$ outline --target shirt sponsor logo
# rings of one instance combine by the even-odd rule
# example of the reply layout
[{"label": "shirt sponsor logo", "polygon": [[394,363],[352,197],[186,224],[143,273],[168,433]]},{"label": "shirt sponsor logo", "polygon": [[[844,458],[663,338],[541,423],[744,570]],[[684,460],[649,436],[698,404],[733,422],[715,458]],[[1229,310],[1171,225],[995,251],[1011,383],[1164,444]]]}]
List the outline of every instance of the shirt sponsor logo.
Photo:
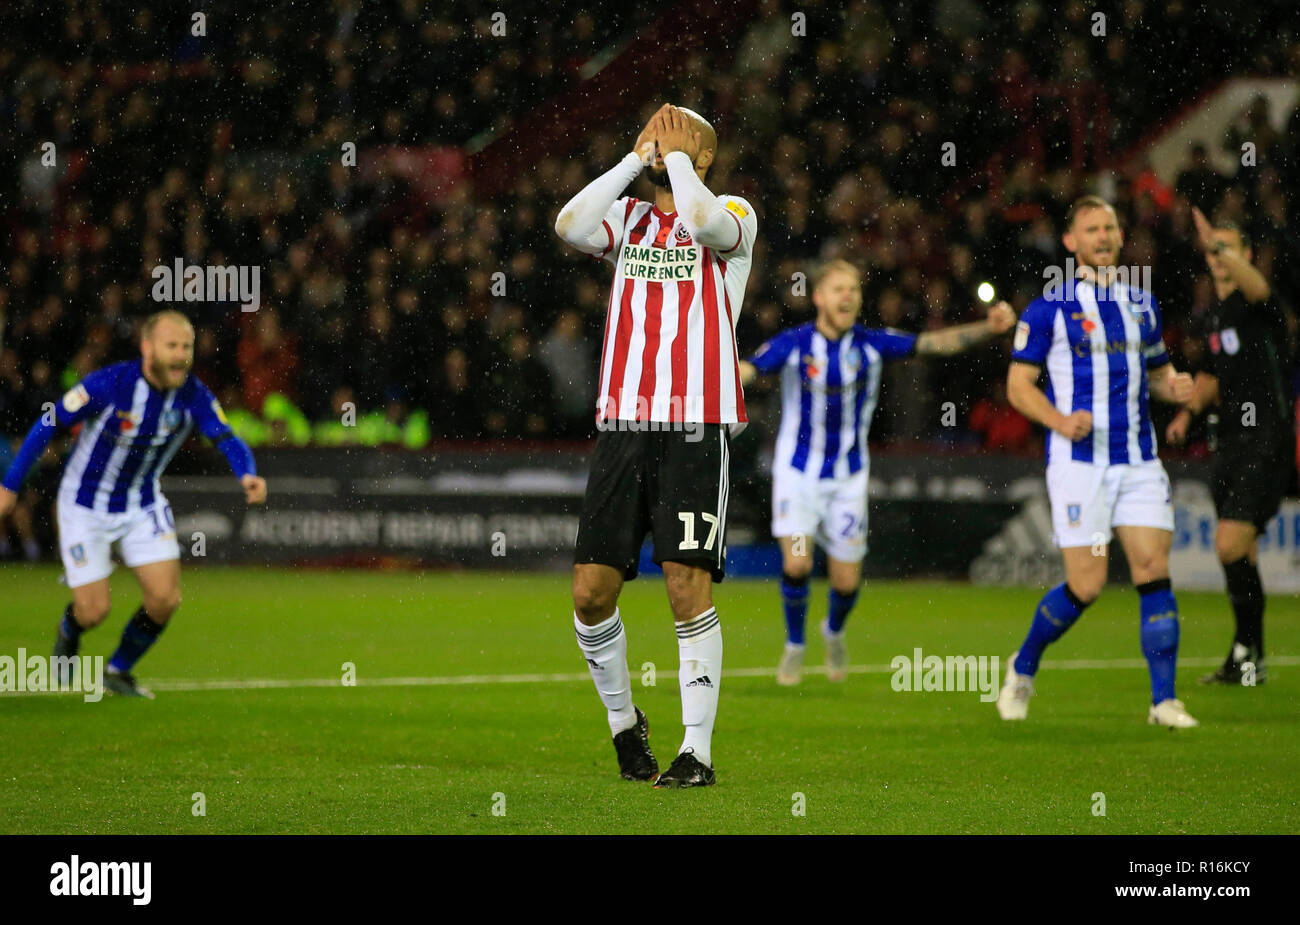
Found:
[{"label": "shirt sponsor logo", "polygon": [[628,244],[623,247],[621,258],[625,279],[639,279],[655,282],[679,282],[695,280],[699,277],[700,266],[700,248],[696,246],[665,248]]},{"label": "shirt sponsor logo", "polygon": [[1112,341],[1100,340],[1088,337],[1072,345],[1072,351],[1078,358],[1086,357],[1089,353],[1102,354],[1112,354],[1141,351],[1141,341],[1116,340]]}]

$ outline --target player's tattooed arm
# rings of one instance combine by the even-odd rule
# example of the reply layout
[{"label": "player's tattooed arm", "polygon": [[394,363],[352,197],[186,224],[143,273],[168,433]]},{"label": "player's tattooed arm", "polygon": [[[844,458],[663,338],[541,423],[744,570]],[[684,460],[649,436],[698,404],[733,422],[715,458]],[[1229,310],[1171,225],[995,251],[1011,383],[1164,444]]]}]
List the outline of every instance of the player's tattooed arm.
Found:
[{"label": "player's tattooed arm", "polygon": [[1271,296],[1271,289],[1267,280],[1252,264],[1241,247],[1241,239],[1238,233],[1214,228],[1199,208],[1193,207],[1193,217],[1202,249],[1206,251],[1211,261],[1218,261],[1226,271],[1234,284],[1242,293],[1248,302],[1264,302]]},{"label": "player's tattooed arm", "polygon": [[1092,426],[1091,412],[1079,410],[1067,415],[1058,410],[1036,383],[1041,371],[1039,367],[1031,363],[1014,361],[1010,365],[1006,388],[1007,398],[1011,405],[1031,420],[1059,433],[1072,442],[1083,439],[1091,432]]},{"label": "player's tattooed arm", "polygon": [[1007,302],[1000,302],[989,311],[988,317],[983,321],[954,326],[935,331],[927,331],[918,336],[915,349],[916,355],[951,355],[966,351],[972,347],[1004,333],[1014,325],[1016,320],[1015,312]]}]

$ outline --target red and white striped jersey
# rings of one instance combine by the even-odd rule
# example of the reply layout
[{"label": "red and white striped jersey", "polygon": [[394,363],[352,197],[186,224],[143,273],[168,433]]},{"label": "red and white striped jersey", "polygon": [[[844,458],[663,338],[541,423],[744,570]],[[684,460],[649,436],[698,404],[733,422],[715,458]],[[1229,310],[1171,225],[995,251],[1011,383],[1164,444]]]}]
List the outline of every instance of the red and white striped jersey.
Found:
[{"label": "red and white striped jersey", "polygon": [[735,220],[735,243],[724,251],[697,244],[676,212],[664,214],[653,203],[626,196],[615,201],[607,213],[602,227],[608,236],[608,247],[600,256],[615,266],[602,352],[597,419],[697,423],[743,423],[747,421],[739,373],[735,331],[751,266],[757,223],[753,208],[740,197],[720,196],[729,216]]}]

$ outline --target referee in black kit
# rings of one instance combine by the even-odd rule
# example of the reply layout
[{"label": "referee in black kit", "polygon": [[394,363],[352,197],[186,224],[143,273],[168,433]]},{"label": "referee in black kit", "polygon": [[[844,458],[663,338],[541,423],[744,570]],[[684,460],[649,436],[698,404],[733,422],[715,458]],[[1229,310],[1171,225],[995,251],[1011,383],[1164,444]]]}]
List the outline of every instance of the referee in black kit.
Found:
[{"label": "referee in black kit", "polygon": [[1198,209],[1193,210],[1195,222],[1218,298],[1204,317],[1202,332],[1208,347],[1209,371],[1197,373],[1193,398],[1169,425],[1166,436],[1171,444],[1183,443],[1192,417],[1217,404],[1219,421],[1211,486],[1217,518],[1216,551],[1223,567],[1236,623],[1233,645],[1222,667],[1200,679],[1202,683],[1256,685],[1266,681],[1263,645],[1264,594],[1257,565],[1259,535],[1278,510],[1294,466],[1294,436],[1284,370],[1289,356],[1287,313],[1272,296],[1268,280],[1251,264],[1252,254],[1246,234],[1234,224],[1221,222],[1212,225]]}]

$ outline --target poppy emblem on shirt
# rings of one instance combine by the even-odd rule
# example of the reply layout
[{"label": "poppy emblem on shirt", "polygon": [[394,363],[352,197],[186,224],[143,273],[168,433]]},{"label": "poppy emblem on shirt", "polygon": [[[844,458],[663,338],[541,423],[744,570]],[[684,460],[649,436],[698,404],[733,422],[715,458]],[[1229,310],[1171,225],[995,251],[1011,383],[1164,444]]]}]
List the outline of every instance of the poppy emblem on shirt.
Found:
[{"label": "poppy emblem on shirt", "polygon": [[806,377],[810,379],[815,379],[819,374],[820,370],[816,363],[815,358],[810,355],[805,355],[802,360]]},{"label": "poppy emblem on shirt", "polygon": [[1096,327],[1096,323],[1088,319],[1084,319],[1081,324],[1082,328],[1086,334],[1090,334]]},{"label": "poppy emblem on shirt", "polygon": [[120,411],[116,412],[119,419],[119,429],[121,433],[129,433],[135,430],[138,422],[130,412]]},{"label": "poppy emblem on shirt", "polygon": [[1218,332],[1214,332],[1210,334],[1209,341],[1210,348],[1213,353],[1218,354],[1221,348],[1220,337]]}]

